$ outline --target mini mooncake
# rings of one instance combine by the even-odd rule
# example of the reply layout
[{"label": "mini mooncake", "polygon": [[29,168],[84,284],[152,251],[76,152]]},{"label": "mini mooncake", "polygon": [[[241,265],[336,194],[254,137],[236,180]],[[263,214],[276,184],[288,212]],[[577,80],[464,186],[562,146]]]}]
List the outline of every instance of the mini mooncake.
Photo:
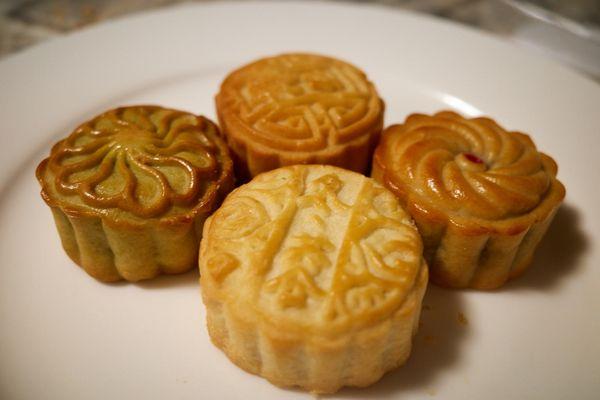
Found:
[{"label": "mini mooncake", "polygon": [[347,63],[333,58],[311,54],[285,54],[258,60],[233,72],[226,77],[216,98],[216,107],[220,125],[234,156],[238,175],[247,178],[281,166],[296,164],[329,164],[364,173],[369,167],[372,152],[378,140],[383,124],[384,105],[373,85],[362,71]]},{"label": "mini mooncake", "polygon": [[217,126],[207,119],[184,112],[153,106],[131,106],[108,111],[79,126],[70,136],[54,145],[49,156],[39,164],[36,174],[42,188],[42,197],[51,208],[63,246],[68,255],[90,275],[102,281],[115,281],[123,279],[133,281],[152,278],[161,273],[172,274],[184,272],[197,265],[198,248],[204,221],[217,208],[224,197],[233,187],[233,165],[226,144],[220,137]]},{"label": "mini mooncake", "polygon": [[464,118],[453,112],[445,111],[432,116],[417,114],[410,115],[404,124],[391,126],[385,130],[373,160],[372,176],[394,192],[414,219],[423,238],[426,258],[428,262],[432,281],[443,286],[458,288],[492,289],[521,274],[531,264],[535,249],[545,233],[565,195],[564,186],[556,179],[557,165],[552,158],[538,151],[530,137],[522,133],[505,130],[489,118]]},{"label": "mini mooncake", "polygon": [[206,221],[200,252],[200,263],[202,295],[207,312],[208,331],[213,342],[238,366],[283,387],[298,387],[316,393],[331,393],[343,386],[367,386],[377,381],[385,372],[402,364],[409,356],[413,335],[417,329],[422,299],[427,285],[428,271],[422,256],[422,242],[417,229],[394,195],[375,181],[357,173],[331,166],[313,165],[298,165],[277,169],[260,175],[231,193],[217,211]]}]

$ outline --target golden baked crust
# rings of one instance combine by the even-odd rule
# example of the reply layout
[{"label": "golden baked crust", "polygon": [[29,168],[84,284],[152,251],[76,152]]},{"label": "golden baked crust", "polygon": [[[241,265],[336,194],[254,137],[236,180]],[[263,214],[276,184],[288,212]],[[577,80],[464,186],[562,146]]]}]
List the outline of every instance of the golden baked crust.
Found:
[{"label": "golden baked crust", "polygon": [[426,258],[430,266],[431,280],[443,286],[488,289],[499,287],[507,280],[522,273],[531,262],[534,251],[550,223],[565,194],[564,186],[556,179],[557,165],[550,157],[538,151],[529,136],[522,133],[506,131],[490,118],[466,119],[453,112],[444,111],[431,116],[419,114],[410,115],[404,124],[391,126],[385,130],[374,154],[372,176],[394,192],[412,215],[423,237]]},{"label": "golden baked crust", "polygon": [[226,145],[219,136],[218,128],[206,118],[179,111],[153,106],[129,106],[108,111],[79,126],[72,134],[54,145],[49,156],[39,164],[36,174],[42,188],[41,194],[46,203],[51,207],[63,246],[70,257],[96,279],[105,281],[149,279],[160,273],[179,273],[191,269],[195,264],[203,221],[219,205],[221,200],[233,187],[233,164]]},{"label": "golden baked crust", "polygon": [[281,386],[297,386],[313,392],[333,392],[344,386],[366,386],[375,382],[387,371],[403,363],[410,353],[412,336],[416,331],[422,299],[427,283],[427,268],[422,256],[422,244],[416,228],[393,194],[374,181],[359,174],[331,166],[298,166],[277,169],[260,175],[231,193],[222,206],[206,221],[199,259],[203,300],[207,308],[207,325],[212,341],[235,363],[246,370],[260,375]]},{"label": "golden baked crust", "polygon": [[285,54],[261,59],[234,71],[226,77],[216,98],[216,105],[220,126],[236,159],[236,173],[246,178],[284,165],[301,164],[331,164],[364,173],[370,164],[370,156],[382,129],[384,106],[373,85],[359,69],[340,60],[313,54]]}]

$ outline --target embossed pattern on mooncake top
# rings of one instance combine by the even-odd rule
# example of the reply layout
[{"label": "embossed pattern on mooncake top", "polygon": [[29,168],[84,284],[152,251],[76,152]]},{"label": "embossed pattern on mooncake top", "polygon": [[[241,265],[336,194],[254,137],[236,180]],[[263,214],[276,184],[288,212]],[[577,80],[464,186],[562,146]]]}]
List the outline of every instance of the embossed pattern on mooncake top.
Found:
[{"label": "embossed pattern on mooncake top", "polygon": [[423,265],[421,240],[411,219],[402,209],[393,194],[374,181],[361,175],[333,167],[315,166],[292,166],[262,174],[230,195],[219,210],[211,217],[203,246],[207,250],[201,257],[209,274],[223,293],[227,293],[227,287],[245,288],[231,295],[233,300],[254,305],[273,323],[290,324],[301,329],[321,331],[343,327],[357,327],[386,317],[395,311],[415,284]]},{"label": "embossed pattern on mooncake top", "polygon": [[183,213],[202,204],[204,197],[209,193],[215,192],[217,183],[223,176],[231,174],[231,164],[224,143],[219,142],[217,127],[205,118],[183,112],[151,106],[121,107],[104,113],[81,125],[68,137],[55,145],[47,163],[54,192],[77,205],[100,211],[111,209],[117,209],[142,218],[159,217]]},{"label": "embossed pattern on mooncake top", "polygon": [[217,99],[219,112],[225,120],[234,119],[246,127],[245,132],[252,140],[272,149],[300,152],[320,151],[328,147],[349,142],[362,135],[378,130],[382,120],[383,105],[373,86],[362,72],[347,63],[327,57],[307,54],[287,54],[260,60],[234,72],[224,81]]}]

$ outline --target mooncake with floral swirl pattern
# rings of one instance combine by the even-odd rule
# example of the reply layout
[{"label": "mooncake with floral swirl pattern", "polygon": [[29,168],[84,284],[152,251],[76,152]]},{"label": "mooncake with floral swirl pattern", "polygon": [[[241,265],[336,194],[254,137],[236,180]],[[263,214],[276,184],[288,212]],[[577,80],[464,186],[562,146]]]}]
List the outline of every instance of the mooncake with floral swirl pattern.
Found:
[{"label": "mooncake with floral swirl pattern", "polygon": [[545,233],[565,195],[565,188],[556,177],[557,165],[552,158],[538,151],[530,137],[523,133],[508,131],[489,118],[465,118],[453,112],[445,111],[431,116],[419,114],[410,115],[402,125],[394,125],[385,130],[373,160],[372,176],[394,192],[412,215],[424,240],[425,256],[429,264],[432,281],[443,286],[458,288],[492,289],[502,286],[507,280],[519,276],[531,264],[535,249]]},{"label": "mooncake with floral swirl pattern", "polygon": [[93,277],[102,281],[115,281],[123,279],[133,281],[152,278],[161,273],[171,274],[184,272],[196,265],[199,242],[204,221],[219,205],[223,197],[234,187],[233,164],[226,145],[220,137],[217,126],[207,119],[184,112],[153,106],[131,106],[110,110],[82,124],[66,138],[54,145],[49,156],[38,165],[36,175],[42,188],[42,197],[51,208],[64,249],[71,258]]},{"label": "mooncake with floral swirl pattern", "polygon": [[367,386],[378,380],[385,372],[402,364],[409,356],[413,335],[417,329],[423,296],[427,285],[427,267],[422,256],[422,241],[414,224],[393,194],[377,182],[360,174],[332,166],[298,165],[281,168],[261,174],[232,192],[205,224],[199,259],[203,300],[207,310],[207,325],[211,339],[234,363],[248,371],[262,376],[279,386],[296,387],[319,393],[334,392],[343,386]]},{"label": "mooncake with floral swirl pattern", "polygon": [[374,86],[359,69],[343,61],[315,54],[291,53],[258,60],[230,73],[223,82],[216,98],[216,105],[220,126],[234,155],[237,175],[247,178],[281,166],[296,164],[329,164],[364,173],[369,168],[372,152],[378,140],[383,124],[384,105]]}]

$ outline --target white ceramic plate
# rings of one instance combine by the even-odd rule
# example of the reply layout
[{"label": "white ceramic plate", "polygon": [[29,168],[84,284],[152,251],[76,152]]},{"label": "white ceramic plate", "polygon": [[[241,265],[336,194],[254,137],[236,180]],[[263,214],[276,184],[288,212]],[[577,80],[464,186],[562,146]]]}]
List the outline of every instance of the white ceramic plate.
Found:
[{"label": "white ceramic plate", "polygon": [[364,68],[377,85],[387,104],[386,123],[399,122],[410,112],[453,108],[468,115],[488,113],[507,127],[531,133],[540,148],[557,158],[569,195],[539,251],[534,267],[521,279],[496,292],[446,291],[431,286],[424,301],[423,324],[409,362],[366,390],[343,390],[333,398],[552,399],[592,399],[600,392],[600,255],[596,246],[600,237],[599,190],[600,156],[600,86],[567,70],[477,32],[417,15],[377,8],[308,2],[304,3],[224,3],[177,7],[108,23],[50,42],[0,62],[0,399],[255,399],[311,398],[303,392],[282,390],[235,367],[208,341],[196,272],[135,284],[108,285],[95,282],[64,255],[49,211],[40,198],[33,168],[49,151],[51,144],[84,120],[107,108],[122,104],[155,103],[214,116],[213,95],[228,70],[260,56],[291,50],[317,51],[344,58]]}]

